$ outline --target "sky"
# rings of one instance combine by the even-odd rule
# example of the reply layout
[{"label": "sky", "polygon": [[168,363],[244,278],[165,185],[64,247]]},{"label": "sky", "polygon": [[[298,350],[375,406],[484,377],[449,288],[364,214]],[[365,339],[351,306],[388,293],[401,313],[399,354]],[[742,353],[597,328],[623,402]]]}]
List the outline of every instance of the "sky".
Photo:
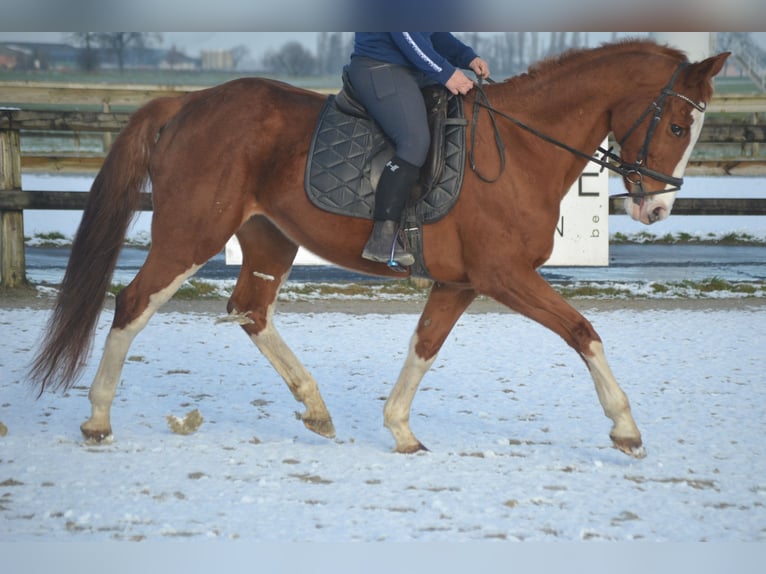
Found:
[{"label": "sky", "polygon": [[[272,49],[279,49],[285,42],[296,40],[302,43],[310,49],[315,49],[318,32],[252,32],[162,32],[162,47],[169,48],[173,46],[192,57],[198,56],[200,51],[226,49],[241,45],[247,46],[252,57],[256,57]],[[31,41],[54,42],[66,41],[67,32],[0,32],[0,42],[13,41]],[[588,32],[588,38],[592,46],[611,40],[612,32]],[[766,47],[766,32],[753,32],[754,37],[762,46]],[[631,35],[642,34],[631,31]],[[497,32],[486,32],[486,34],[493,34]]]},{"label": "sky", "polygon": [[[225,50],[244,45],[248,48],[248,56],[244,59],[259,62],[266,53],[279,50],[288,41],[298,41],[311,51],[315,53],[319,32],[298,31],[292,32],[239,31],[193,32],[176,31],[174,32],[160,32],[162,38],[159,47],[167,49],[174,48],[193,58],[199,57],[202,51]],[[28,41],[56,43],[69,41],[68,37],[70,32],[0,32],[0,42],[15,41]],[[612,40],[615,32],[588,32],[584,39],[591,48]],[[766,50],[766,32],[751,32],[755,40]],[[639,36],[652,34],[647,32],[618,32],[616,37]],[[499,32],[481,32],[485,35],[493,35]],[[661,37],[661,41],[674,42]],[[677,45],[683,49],[688,49],[682,44]],[[242,64],[246,67],[249,63],[245,60]]]}]

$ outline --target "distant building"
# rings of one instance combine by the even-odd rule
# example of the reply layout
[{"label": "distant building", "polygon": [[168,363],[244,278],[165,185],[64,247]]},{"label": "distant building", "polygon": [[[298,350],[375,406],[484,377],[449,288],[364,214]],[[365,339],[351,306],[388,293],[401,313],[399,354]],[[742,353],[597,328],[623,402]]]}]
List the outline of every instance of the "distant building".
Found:
[{"label": "distant building", "polygon": [[[0,42],[0,70],[76,70],[82,68],[82,63],[85,59],[86,49],[66,44],[54,44],[19,42]],[[125,49],[123,56],[123,64],[126,69],[155,69],[196,70],[201,68],[200,59],[191,58],[173,47],[169,50],[144,47],[130,47]],[[101,69],[116,69],[119,65],[118,54],[113,50],[106,48],[91,48],[93,59]]]},{"label": "distant building", "polygon": [[15,68],[17,64],[18,52],[12,49],[2,45],[0,45],[0,70],[11,70]]},{"label": "distant building", "polygon": [[183,52],[177,50],[174,45],[170,50],[163,50],[163,57],[159,61],[157,66],[161,69],[182,70],[195,70],[200,68],[200,60],[186,56]]},{"label": "distant building", "polygon": [[44,70],[53,69],[60,70],[77,68],[79,49],[67,44],[55,44],[24,42],[8,42],[0,44],[0,68],[20,70]]},{"label": "distant building", "polygon": [[203,70],[230,70],[234,68],[234,56],[232,50],[217,50],[213,51],[201,51],[201,66]]}]

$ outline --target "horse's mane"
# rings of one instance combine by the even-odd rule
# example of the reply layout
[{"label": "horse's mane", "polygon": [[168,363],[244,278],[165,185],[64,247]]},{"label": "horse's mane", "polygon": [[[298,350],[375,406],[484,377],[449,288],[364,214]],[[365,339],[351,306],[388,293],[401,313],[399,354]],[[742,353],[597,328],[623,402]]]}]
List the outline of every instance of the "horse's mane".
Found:
[{"label": "horse's mane", "polygon": [[595,48],[574,48],[531,64],[527,72],[507,79],[503,83],[513,84],[542,78],[566,67],[581,65],[598,59],[607,54],[611,55],[623,53],[638,52],[653,53],[666,56],[679,61],[686,59],[685,54],[681,51],[666,45],[659,44],[653,40],[647,39],[627,39],[610,43],[605,43]]}]

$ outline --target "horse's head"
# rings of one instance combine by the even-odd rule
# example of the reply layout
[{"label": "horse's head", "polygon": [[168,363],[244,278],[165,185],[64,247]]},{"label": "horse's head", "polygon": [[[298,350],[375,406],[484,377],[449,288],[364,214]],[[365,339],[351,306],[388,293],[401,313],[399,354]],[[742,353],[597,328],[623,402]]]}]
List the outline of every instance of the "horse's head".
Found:
[{"label": "horse's head", "polygon": [[647,94],[636,93],[613,111],[612,131],[621,148],[620,154],[624,181],[628,194],[625,204],[626,212],[634,219],[650,225],[669,216],[687,164],[694,146],[701,132],[706,105],[712,97],[712,79],[721,69],[730,53],[726,52],[693,64],[680,63],[669,75],[660,65],[665,84],[659,91],[654,86],[647,102]]}]

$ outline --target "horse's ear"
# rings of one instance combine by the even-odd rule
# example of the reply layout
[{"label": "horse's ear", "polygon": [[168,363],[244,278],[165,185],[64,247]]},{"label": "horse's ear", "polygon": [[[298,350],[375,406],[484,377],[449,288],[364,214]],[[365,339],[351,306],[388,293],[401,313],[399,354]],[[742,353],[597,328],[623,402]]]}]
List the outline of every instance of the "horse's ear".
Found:
[{"label": "horse's ear", "polygon": [[708,58],[700,62],[693,64],[688,77],[689,82],[693,85],[707,82],[721,71],[726,60],[730,56],[731,52],[725,52]]}]

